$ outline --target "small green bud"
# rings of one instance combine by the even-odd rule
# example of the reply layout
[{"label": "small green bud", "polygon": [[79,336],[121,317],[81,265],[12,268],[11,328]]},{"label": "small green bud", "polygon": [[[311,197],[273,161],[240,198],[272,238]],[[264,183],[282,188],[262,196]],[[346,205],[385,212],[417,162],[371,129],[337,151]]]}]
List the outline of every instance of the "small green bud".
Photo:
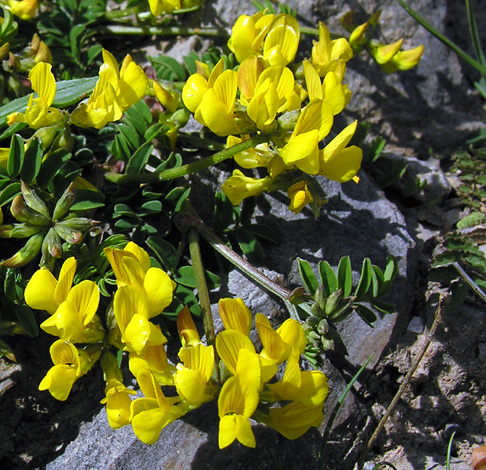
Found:
[{"label": "small green bud", "polygon": [[49,230],[42,243],[41,252],[42,254],[41,259],[40,266],[45,266],[49,269],[53,268],[55,258],[60,258],[62,254],[62,244],[61,240],[59,236],[53,228],[49,229]]},{"label": "small green bud", "polygon": [[316,329],[317,331],[320,335],[324,335],[328,332],[329,328],[329,325],[327,321],[328,320],[322,319],[319,323]]},{"label": "small green bud", "polygon": [[321,310],[324,311],[326,303],[326,298],[322,286],[319,286],[315,293],[314,298],[315,301],[318,305]]},{"label": "small green bud", "polygon": [[178,129],[184,127],[187,123],[189,119],[191,114],[187,109],[183,108],[179,109],[177,109],[174,113],[173,112],[167,120],[167,121],[173,123],[176,127]]},{"label": "small green bud", "polygon": [[54,140],[56,136],[59,127],[58,123],[52,126],[42,127],[37,130],[31,138],[37,138],[41,141],[43,150],[47,150]]},{"label": "small green bud", "polygon": [[22,195],[18,195],[13,199],[11,206],[11,212],[14,217],[20,222],[24,222],[32,225],[45,226],[49,225],[51,222],[49,218],[43,215],[32,208],[28,207]]},{"label": "small green bud", "polygon": [[342,298],[342,293],[343,295],[342,289],[337,289],[330,294],[326,302],[325,308],[324,311],[327,317],[328,316],[337,308],[337,307],[339,303]]},{"label": "small green bud", "polygon": [[78,230],[83,232],[90,229],[99,222],[83,217],[73,217],[60,221],[55,224],[67,227],[71,229]]},{"label": "small green bud", "polygon": [[23,195],[26,205],[35,211],[36,211],[48,219],[50,219],[50,215],[47,206],[43,200],[36,194],[36,192],[23,182],[21,182],[21,191]]},{"label": "small green bud", "polygon": [[57,137],[55,139],[52,145],[52,150],[65,149],[70,152],[74,145],[74,141],[69,127],[64,127]]},{"label": "small green bud", "polygon": [[53,212],[53,220],[56,221],[63,217],[67,213],[74,203],[76,195],[76,191],[75,188],[74,183],[71,183],[66,189],[61,197],[57,202]]},{"label": "small green bud", "polygon": [[39,233],[29,238],[25,245],[13,256],[10,258],[1,262],[0,265],[5,267],[16,268],[24,266],[33,260],[38,254],[41,249],[44,237],[44,233]]},{"label": "small green bud", "polygon": [[60,224],[55,224],[54,229],[59,236],[60,237],[67,242],[71,244],[77,244],[81,242],[83,236],[82,232],[73,229],[59,223]]},{"label": "small green bud", "polygon": [[300,112],[300,110],[294,110],[292,111],[286,112],[279,117],[277,121],[280,128],[281,129],[285,131],[293,131],[296,125]]},{"label": "small green bud", "polygon": [[0,226],[0,238],[27,238],[32,236],[43,230],[43,226],[37,226],[20,223],[21,224],[5,225]]}]

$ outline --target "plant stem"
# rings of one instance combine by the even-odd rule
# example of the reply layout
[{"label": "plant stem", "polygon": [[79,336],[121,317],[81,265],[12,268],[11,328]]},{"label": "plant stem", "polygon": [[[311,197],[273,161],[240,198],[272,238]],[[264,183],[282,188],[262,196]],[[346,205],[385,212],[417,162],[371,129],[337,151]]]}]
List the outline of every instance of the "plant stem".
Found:
[{"label": "plant stem", "polygon": [[442,314],[446,307],[450,299],[449,295],[441,295],[439,301],[431,328],[427,336],[418,353],[393,399],[368,442],[366,451],[364,451],[357,468],[361,468],[367,455],[386,423],[389,417],[394,410],[397,404],[411,380],[414,373],[417,368],[430,344],[440,322],[441,322]]},{"label": "plant stem", "polygon": [[104,175],[110,181],[117,183],[147,183],[175,179],[186,175],[195,173],[210,167],[232,157],[238,153],[253,147],[266,141],[266,136],[259,134],[246,141],[225,149],[205,158],[179,167],[167,169],[157,173],[146,173],[142,174],[126,175],[109,172]]},{"label": "plant stem", "polygon": [[191,212],[180,213],[178,217],[177,224],[182,230],[190,228],[195,230],[219,253],[234,265],[238,269],[255,282],[269,292],[280,298],[285,304],[291,316],[300,322],[295,306],[290,302],[296,291],[291,291],[276,283],[244,259],[225,244],[197,215],[192,209]]},{"label": "plant stem", "polygon": [[215,345],[215,330],[211,311],[211,307],[207,285],[203,267],[199,243],[199,236],[196,230],[190,230],[188,235],[189,241],[189,249],[197,287],[200,306],[202,311],[203,323],[208,345]]},{"label": "plant stem", "polygon": [[186,36],[195,35],[215,37],[228,37],[229,35],[228,31],[223,28],[205,28],[177,26],[137,26],[115,25],[106,25],[102,27],[102,32],[106,35],[114,34],[115,35],[130,35],[135,36],[146,35],[169,36],[177,36],[181,35]]}]

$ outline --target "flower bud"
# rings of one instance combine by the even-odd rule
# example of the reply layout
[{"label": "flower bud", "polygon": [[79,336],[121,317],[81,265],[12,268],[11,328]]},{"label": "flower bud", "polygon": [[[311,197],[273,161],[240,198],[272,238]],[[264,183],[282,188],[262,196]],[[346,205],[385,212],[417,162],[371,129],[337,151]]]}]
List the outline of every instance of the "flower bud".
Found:
[{"label": "flower bud", "polygon": [[53,220],[57,221],[67,213],[74,203],[76,194],[76,189],[75,191],[74,183],[71,183],[64,192],[60,199],[57,202],[53,214]]},{"label": "flower bud", "polygon": [[41,232],[29,238],[25,245],[13,256],[10,258],[1,262],[0,265],[5,267],[16,268],[24,266],[34,259],[38,254],[41,249],[44,237],[44,234]]},{"label": "flower bud", "polygon": [[94,221],[88,218],[80,217],[73,217],[66,219],[56,223],[56,226],[64,226],[76,230],[83,231],[83,232],[88,230],[98,223],[97,221]]},{"label": "flower bud", "polygon": [[13,199],[11,206],[11,212],[14,217],[20,222],[25,222],[32,225],[45,226],[50,223],[50,219],[46,217],[40,213],[27,206],[22,195],[18,195]]},{"label": "flower bud", "polygon": [[73,244],[77,244],[81,242],[83,236],[81,231],[76,230],[72,229],[66,226],[59,223],[54,226],[55,231],[59,236],[61,238],[67,242]]},{"label": "flower bud", "polygon": [[32,236],[41,231],[43,228],[42,226],[38,226],[21,223],[22,224],[4,225],[0,225],[0,238],[27,238]]},{"label": "flower bud", "polygon": [[333,313],[336,308],[337,308],[339,303],[342,298],[342,293],[343,295],[342,289],[337,289],[331,293],[327,300],[324,311],[326,315],[327,316],[328,316]]},{"label": "flower bud", "polygon": [[329,328],[329,325],[327,321],[328,320],[322,319],[317,326],[316,330],[320,335],[324,335],[328,332]]},{"label": "flower bud", "polygon": [[23,195],[26,204],[30,208],[39,213],[48,219],[50,219],[50,215],[47,206],[44,202],[36,193],[36,192],[23,182],[21,184],[21,191]]}]

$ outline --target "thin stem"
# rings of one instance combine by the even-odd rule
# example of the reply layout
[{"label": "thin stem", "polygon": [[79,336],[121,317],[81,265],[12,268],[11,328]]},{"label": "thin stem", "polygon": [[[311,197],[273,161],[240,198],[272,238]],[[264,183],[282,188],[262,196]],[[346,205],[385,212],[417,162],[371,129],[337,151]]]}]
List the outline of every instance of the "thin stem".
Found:
[{"label": "thin stem", "polygon": [[208,289],[203,267],[199,243],[199,237],[197,231],[191,229],[188,236],[189,238],[189,249],[193,268],[197,287],[200,306],[202,311],[203,323],[208,345],[215,345],[215,332]]},{"label": "thin stem", "polygon": [[183,36],[195,35],[215,37],[229,37],[229,32],[222,28],[205,28],[176,26],[136,26],[114,25],[106,25],[102,27],[102,32],[106,35],[114,34],[115,35],[130,35],[134,36],[147,35],[168,36],[172,36],[185,35]]},{"label": "thin stem", "polygon": [[151,173],[128,175],[118,174],[109,172],[104,175],[110,181],[118,183],[147,183],[159,181],[172,180],[190,174],[196,173],[219,163],[233,156],[242,151],[246,150],[266,141],[266,138],[262,133],[248,140],[223,150],[203,159],[178,167],[169,169],[156,173]]},{"label": "thin stem", "polygon": [[460,57],[470,65],[480,72],[482,75],[486,75],[486,67],[482,65],[471,56],[458,46],[437,30],[406,3],[402,0],[397,0],[401,7],[411,16],[422,26],[426,29],[434,36],[452,50]]},{"label": "thin stem", "polygon": [[285,304],[290,314],[294,319],[299,320],[298,314],[296,308],[291,302],[294,292],[289,290],[278,284],[258,270],[230,248],[194,213],[189,213],[180,213],[177,220],[178,225],[182,231],[192,228],[196,230],[214,249],[229,261],[238,269],[255,282],[269,292],[280,298]]},{"label": "thin stem", "polygon": [[458,262],[453,262],[453,266],[459,273],[464,280],[475,293],[485,302],[486,302],[486,295],[484,292],[474,281],[466,272],[460,265]]},{"label": "thin stem", "polygon": [[367,449],[362,456],[358,468],[361,468],[368,452],[372,447],[386,423],[389,417],[394,410],[397,404],[411,380],[414,373],[421,361],[430,344],[439,324],[441,323],[442,314],[446,307],[449,301],[449,296],[441,295],[439,299],[439,303],[435,313],[434,320],[428,334],[417,355],[407,373],[397,392],[371,437],[367,445]]},{"label": "thin stem", "polygon": [[324,464],[325,454],[330,433],[335,419],[341,407],[354,384],[370,362],[373,356],[371,354],[363,365],[362,365],[358,371],[353,377],[343,392],[340,396],[335,406],[327,423],[322,439],[318,457],[319,461],[319,467],[324,470]]}]

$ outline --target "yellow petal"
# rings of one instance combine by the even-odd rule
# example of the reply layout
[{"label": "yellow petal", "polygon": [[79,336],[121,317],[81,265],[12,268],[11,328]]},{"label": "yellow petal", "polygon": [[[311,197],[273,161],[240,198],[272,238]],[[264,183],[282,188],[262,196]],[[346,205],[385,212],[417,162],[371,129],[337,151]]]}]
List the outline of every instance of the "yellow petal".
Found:
[{"label": "yellow petal", "polygon": [[59,305],[54,296],[57,284],[56,280],[49,270],[45,269],[41,269],[35,272],[27,285],[24,293],[25,301],[32,309],[45,310],[52,315],[56,310]]},{"label": "yellow petal", "polygon": [[85,280],[72,288],[68,295],[68,300],[73,303],[79,315],[80,319],[85,326],[91,322],[98,308],[100,295],[99,288],[93,281]]},{"label": "yellow petal", "polygon": [[34,66],[29,74],[29,78],[31,82],[33,90],[38,93],[42,101],[42,106],[46,108],[50,107],[55,98],[56,90],[56,84],[55,79],[51,71],[52,65],[45,62],[41,62]]},{"label": "yellow petal", "polygon": [[250,332],[253,319],[250,311],[241,298],[233,299],[235,298],[227,298],[223,299],[220,299],[218,303],[219,314],[226,330],[232,329],[237,330],[248,336]]},{"label": "yellow petal", "polygon": [[194,346],[200,343],[200,338],[195,324],[193,320],[190,312],[187,306],[183,306],[185,307],[179,312],[177,320],[177,326],[180,339],[183,347]]},{"label": "yellow petal", "polygon": [[246,349],[255,353],[255,348],[249,337],[236,330],[225,330],[218,334],[216,338],[216,347],[218,354],[232,374],[237,375],[237,368],[238,354],[241,349]]},{"label": "yellow petal", "polygon": [[152,267],[146,273],[143,282],[143,286],[147,296],[149,312],[149,319],[161,313],[172,302],[173,296],[174,284],[168,275],[160,268]]},{"label": "yellow petal", "polygon": [[300,323],[293,319],[287,319],[277,330],[277,332],[284,342],[291,347],[296,350],[299,355],[303,353],[307,342],[305,332]]}]

